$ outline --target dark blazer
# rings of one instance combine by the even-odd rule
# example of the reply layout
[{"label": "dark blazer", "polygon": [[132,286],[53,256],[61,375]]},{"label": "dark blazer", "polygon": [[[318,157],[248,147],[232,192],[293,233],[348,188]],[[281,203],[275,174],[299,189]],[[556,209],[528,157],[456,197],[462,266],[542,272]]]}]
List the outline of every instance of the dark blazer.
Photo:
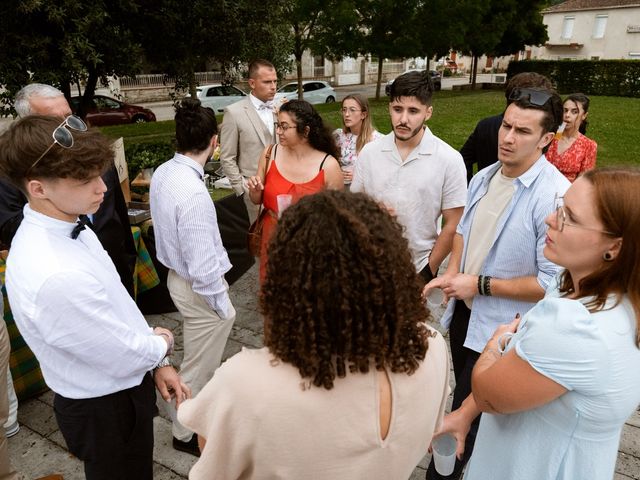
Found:
[{"label": "dark blazer", "polygon": [[[133,275],[137,253],[135,248],[128,218],[128,211],[120,185],[117,172],[113,164],[102,177],[107,188],[102,204],[93,217],[93,223],[89,225],[95,233],[114,264],[123,284],[133,298],[134,293],[133,282]],[[22,192],[4,179],[0,179],[0,239],[5,248],[9,248],[12,240],[23,218],[23,207],[28,201]]]},{"label": "dark blazer", "polygon": [[477,163],[477,172],[488,166],[498,161],[498,133],[503,119],[504,113],[480,120],[460,151],[462,156],[467,170],[467,182],[469,183],[473,175],[473,165]]}]

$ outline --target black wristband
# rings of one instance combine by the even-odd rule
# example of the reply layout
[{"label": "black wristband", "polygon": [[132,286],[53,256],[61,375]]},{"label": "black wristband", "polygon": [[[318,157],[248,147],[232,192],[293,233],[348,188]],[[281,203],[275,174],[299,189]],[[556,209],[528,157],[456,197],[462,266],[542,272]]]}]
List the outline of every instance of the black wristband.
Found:
[{"label": "black wristband", "polygon": [[478,275],[477,288],[479,295],[484,295],[483,284],[484,275]]},{"label": "black wristband", "polygon": [[490,282],[492,277],[490,276],[484,276],[484,277],[483,287],[484,295],[488,296],[492,296]]}]

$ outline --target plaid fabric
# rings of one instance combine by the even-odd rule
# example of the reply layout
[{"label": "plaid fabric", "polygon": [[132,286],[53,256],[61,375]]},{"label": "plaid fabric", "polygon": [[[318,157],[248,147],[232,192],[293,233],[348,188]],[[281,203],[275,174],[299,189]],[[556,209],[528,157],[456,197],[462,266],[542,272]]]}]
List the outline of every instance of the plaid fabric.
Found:
[{"label": "plaid fabric", "polygon": [[43,378],[39,364],[35,356],[29,348],[19,332],[10,309],[8,299],[4,285],[6,266],[4,259],[0,257],[0,281],[2,285],[2,292],[4,312],[4,320],[6,323],[10,338],[11,347],[10,364],[10,368],[17,397],[22,401],[37,395],[47,390],[48,388]]},{"label": "plaid fabric", "polygon": [[134,277],[134,289],[136,294],[144,292],[160,284],[160,281],[148,251],[142,237],[140,227],[136,226],[132,226],[131,229],[138,256],[137,255]]}]

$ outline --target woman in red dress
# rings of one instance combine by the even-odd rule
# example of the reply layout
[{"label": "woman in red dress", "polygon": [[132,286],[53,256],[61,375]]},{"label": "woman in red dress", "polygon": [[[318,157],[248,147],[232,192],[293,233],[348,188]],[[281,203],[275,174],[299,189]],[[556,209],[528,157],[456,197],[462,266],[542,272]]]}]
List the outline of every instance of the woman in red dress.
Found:
[{"label": "woman in red dress", "polygon": [[569,179],[572,183],[580,173],[595,168],[597,151],[597,143],[585,136],[586,130],[589,105],[589,99],[585,94],[577,93],[568,96],[563,105],[563,117],[565,128],[560,137],[553,140],[546,154],[546,158],[554,165]]},{"label": "woman in red dress", "polygon": [[339,162],[339,150],[333,139],[331,132],[324,124],[322,118],[307,101],[293,100],[282,105],[279,111],[276,129],[280,143],[272,147],[268,169],[265,157],[268,151],[268,147],[263,153],[259,162],[257,174],[248,180],[249,194],[253,203],[262,205],[266,213],[263,217],[262,241],[260,260],[260,282],[264,280],[266,272],[267,252],[267,245],[275,227],[279,213],[278,196],[289,195],[291,197],[281,197],[281,201],[290,199],[293,204],[303,196],[318,192],[325,188],[341,190],[343,186],[343,178]]}]

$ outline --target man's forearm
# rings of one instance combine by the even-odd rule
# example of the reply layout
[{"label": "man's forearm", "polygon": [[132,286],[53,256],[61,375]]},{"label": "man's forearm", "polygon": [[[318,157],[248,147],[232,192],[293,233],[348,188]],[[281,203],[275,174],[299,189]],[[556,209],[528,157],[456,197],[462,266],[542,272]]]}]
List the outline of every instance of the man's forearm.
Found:
[{"label": "man's forearm", "polygon": [[521,301],[536,302],[544,297],[544,290],[539,284],[536,276],[528,276],[509,279],[490,278],[490,292],[492,296],[503,297]]},{"label": "man's forearm", "polygon": [[455,225],[449,226],[444,226],[431,251],[429,258],[429,266],[433,274],[436,274],[440,266],[446,257],[452,250],[454,238],[456,234]]}]

